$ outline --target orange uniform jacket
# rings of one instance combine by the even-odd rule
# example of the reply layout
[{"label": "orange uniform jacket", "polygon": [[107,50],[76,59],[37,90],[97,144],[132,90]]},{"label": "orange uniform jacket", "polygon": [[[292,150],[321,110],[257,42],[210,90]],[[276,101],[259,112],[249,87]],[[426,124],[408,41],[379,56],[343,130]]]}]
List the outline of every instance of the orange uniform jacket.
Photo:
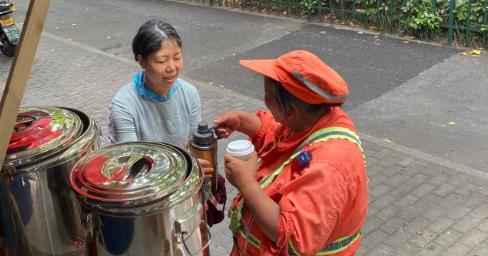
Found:
[{"label": "orange uniform jacket", "polygon": [[[318,142],[311,145],[308,150],[312,155],[312,159],[307,167],[301,168],[296,164],[290,163],[264,190],[268,196],[278,203],[281,209],[281,214],[278,225],[278,239],[276,243],[269,240],[253,219],[249,210],[243,210],[243,225],[257,238],[261,241],[261,248],[256,248],[239,235],[235,236],[237,244],[242,255],[288,255],[288,242],[292,241],[297,252],[301,255],[313,255],[338,238],[351,235],[359,231],[364,224],[367,213],[368,196],[367,179],[363,156],[359,147],[353,143],[342,139],[331,139],[324,142]],[[299,134],[287,136],[289,129],[276,122],[270,113],[265,111],[258,111],[257,115],[261,120],[261,126],[257,134],[251,139],[262,161],[257,174],[258,181],[274,170],[291,155],[298,145],[312,133],[322,128],[336,126],[345,128],[357,132],[349,116],[340,107],[333,107],[329,113],[325,115],[311,128]],[[359,239],[345,250],[335,255],[353,255],[358,248],[360,243]],[[235,208],[238,201],[243,199],[238,194],[231,207]],[[238,250],[235,243],[231,255],[239,255]]]}]

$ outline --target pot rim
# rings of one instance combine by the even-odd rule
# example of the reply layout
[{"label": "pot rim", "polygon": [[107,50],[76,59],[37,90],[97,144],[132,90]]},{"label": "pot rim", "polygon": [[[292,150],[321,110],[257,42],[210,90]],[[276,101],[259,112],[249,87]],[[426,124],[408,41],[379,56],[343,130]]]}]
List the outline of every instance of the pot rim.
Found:
[{"label": "pot rim", "polygon": [[23,107],[18,110],[17,119],[9,144],[9,148],[14,152],[7,153],[4,166],[14,167],[20,169],[25,166],[32,165],[39,163],[61,152],[75,143],[82,135],[85,127],[78,113],[62,107],[37,106]]},{"label": "pot rim", "polygon": [[[69,177],[71,185],[81,203],[95,211],[106,215],[129,216],[151,215],[181,202],[191,197],[200,190],[203,180],[203,172],[195,160],[185,151],[171,144],[152,142],[126,142],[112,145],[89,154],[79,161],[72,170]],[[139,173],[131,180],[127,174],[139,160],[132,164],[129,155],[117,155],[119,150],[124,154],[127,149],[139,158],[143,154],[153,162],[150,166]],[[122,169],[122,176],[115,172]],[[113,163],[121,163],[120,167]],[[94,177],[88,177],[94,173]],[[96,161],[97,165],[92,165]],[[95,173],[91,168],[95,169]]]}]

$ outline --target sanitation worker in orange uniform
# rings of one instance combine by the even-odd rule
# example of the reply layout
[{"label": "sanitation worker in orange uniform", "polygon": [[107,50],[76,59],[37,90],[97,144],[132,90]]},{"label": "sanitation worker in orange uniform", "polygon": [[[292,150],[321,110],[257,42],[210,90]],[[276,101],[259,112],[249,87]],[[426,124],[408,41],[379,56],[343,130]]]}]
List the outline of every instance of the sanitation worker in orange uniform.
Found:
[{"label": "sanitation worker in orange uniform", "polygon": [[234,241],[231,255],[353,255],[358,250],[361,240],[361,229],[367,216],[368,190],[364,156],[356,129],[350,118],[340,107],[348,94],[348,86],[341,76],[312,53],[302,50],[294,50],[275,59],[257,60],[241,60],[239,64],[264,76],[265,103],[268,109],[252,114],[241,111],[230,111],[219,115],[215,120],[217,136],[226,138],[235,130],[248,135],[257,152],[250,160],[245,161],[229,156],[225,157],[226,179],[240,191],[229,210]]}]

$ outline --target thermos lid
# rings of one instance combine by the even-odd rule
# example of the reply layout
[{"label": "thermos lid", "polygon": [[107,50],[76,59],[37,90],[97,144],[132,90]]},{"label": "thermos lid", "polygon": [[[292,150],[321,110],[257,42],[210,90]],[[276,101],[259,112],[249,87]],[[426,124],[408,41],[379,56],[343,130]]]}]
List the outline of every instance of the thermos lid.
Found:
[{"label": "thermos lid", "polygon": [[193,133],[192,142],[193,143],[197,145],[210,145],[214,143],[215,143],[216,139],[214,135],[213,129],[208,127],[207,123],[203,122],[200,122],[196,131]]},{"label": "thermos lid", "polygon": [[227,153],[233,156],[241,156],[248,155],[254,152],[255,150],[254,145],[248,140],[234,140],[228,144],[226,149]]},{"label": "thermos lid", "polygon": [[83,128],[82,122],[78,115],[70,111],[61,108],[49,107],[31,107],[19,109],[17,116],[15,125],[7,148],[6,163],[17,166],[39,161],[62,150],[69,145],[81,135]]},{"label": "thermos lid", "polygon": [[174,195],[184,184],[193,166],[190,156],[184,151],[170,144],[141,142],[128,142],[114,145],[92,152],[77,162],[70,174],[70,181],[73,188],[86,204],[108,212],[122,212],[131,208],[137,208],[154,204],[163,199]]}]

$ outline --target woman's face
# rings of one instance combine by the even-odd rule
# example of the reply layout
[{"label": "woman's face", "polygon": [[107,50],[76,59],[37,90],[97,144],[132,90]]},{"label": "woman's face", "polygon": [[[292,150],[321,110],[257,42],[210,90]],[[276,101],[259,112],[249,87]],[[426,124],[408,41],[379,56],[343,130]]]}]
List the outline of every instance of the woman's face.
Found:
[{"label": "woman's face", "polygon": [[273,116],[276,121],[281,123],[286,126],[286,120],[287,122],[286,114],[281,105],[277,100],[275,94],[276,94],[274,86],[275,87],[276,86],[270,79],[266,78],[264,80],[264,100],[267,107],[269,109]]},{"label": "woman's face", "polygon": [[183,64],[183,60],[182,51],[175,40],[166,40],[163,41],[159,50],[151,54],[145,59],[139,58],[138,61],[142,68],[145,69],[145,76],[146,82],[150,86],[158,87],[161,86],[166,87],[170,87],[174,83],[181,71]]}]

